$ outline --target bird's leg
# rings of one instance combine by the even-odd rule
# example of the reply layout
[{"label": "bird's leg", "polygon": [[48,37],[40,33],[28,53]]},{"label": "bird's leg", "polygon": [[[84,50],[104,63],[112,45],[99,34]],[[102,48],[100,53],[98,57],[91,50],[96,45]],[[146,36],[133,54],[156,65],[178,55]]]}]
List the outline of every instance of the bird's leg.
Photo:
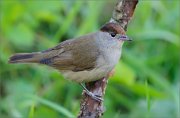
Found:
[{"label": "bird's leg", "polygon": [[99,102],[103,101],[103,98],[102,100],[101,96],[96,95],[91,92],[81,83],[80,82],[81,87],[85,90],[86,94],[93,98],[95,100]]}]

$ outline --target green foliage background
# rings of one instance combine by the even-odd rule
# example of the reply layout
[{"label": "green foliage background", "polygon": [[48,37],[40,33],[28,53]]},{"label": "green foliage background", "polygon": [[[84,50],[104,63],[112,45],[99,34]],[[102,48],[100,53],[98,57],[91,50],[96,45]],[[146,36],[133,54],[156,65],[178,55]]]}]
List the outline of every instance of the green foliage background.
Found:
[{"label": "green foliage background", "polygon": [[[29,65],[22,64],[12,65],[7,63],[8,59],[13,53],[22,52],[30,52],[43,50],[55,46],[60,42],[69,38],[76,37],[91,32],[97,31],[104,23],[109,21],[116,1],[95,1],[91,0],[84,2],[80,0],[76,1],[43,1],[39,0],[37,1],[29,0],[24,1],[8,0],[1,0],[0,4],[0,55],[0,116],[2,118],[47,118],[76,117],[79,111],[79,104],[81,97],[82,88],[77,84],[64,79],[59,72],[46,66],[33,64]],[[179,116],[179,91],[180,69],[180,20],[180,1],[176,0],[171,1],[161,0],[154,1],[146,0],[140,0],[138,4],[133,18],[128,27],[127,34],[135,40],[130,43],[125,43],[123,50],[122,57],[116,68],[116,73],[109,81],[105,97],[105,101],[106,111],[103,117],[107,118],[111,117],[116,118],[122,117],[135,118],[175,118]]]}]

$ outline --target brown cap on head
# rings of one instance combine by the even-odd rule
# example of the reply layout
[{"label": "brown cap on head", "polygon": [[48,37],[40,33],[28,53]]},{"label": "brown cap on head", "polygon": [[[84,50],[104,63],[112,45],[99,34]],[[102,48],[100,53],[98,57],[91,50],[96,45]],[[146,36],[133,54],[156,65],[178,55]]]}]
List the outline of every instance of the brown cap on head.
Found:
[{"label": "brown cap on head", "polygon": [[104,32],[113,32],[117,34],[121,34],[125,35],[125,31],[124,30],[119,24],[115,23],[106,23],[106,24],[102,26],[100,30]]}]

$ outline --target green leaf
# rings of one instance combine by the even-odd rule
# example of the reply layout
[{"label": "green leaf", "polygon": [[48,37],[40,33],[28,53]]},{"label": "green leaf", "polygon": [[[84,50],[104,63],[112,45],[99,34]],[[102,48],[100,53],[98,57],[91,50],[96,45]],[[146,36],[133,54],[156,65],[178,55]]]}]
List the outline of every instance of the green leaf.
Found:
[{"label": "green leaf", "polygon": [[140,33],[138,33],[134,36],[138,37],[136,39],[144,40],[149,39],[157,39],[164,40],[173,44],[179,47],[180,45],[180,35],[179,37],[176,33],[175,35],[174,33],[167,30],[159,29],[157,29],[153,30],[155,29],[151,30],[140,31]]},{"label": "green leaf", "polygon": [[92,30],[97,24],[98,17],[100,14],[101,13],[96,11],[100,11],[102,8],[104,4],[104,2],[99,1],[97,5],[97,1],[92,1],[87,3],[89,3],[89,11],[84,15],[85,19],[84,22],[82,22],[80,27],[79,28],[78,33],[77,31],[76,35],[79,36],[81,35],[89,32],[92,31]]},{"label": "green leaf", "polygon": [[74,118],[75,116],[65,108],[59,105],[57,105],[57,104],[47,100],[39,97],[37,96],[30,96],[31,98],[38,102],[51,108],[55,110],[60,113],[69,118]]},{"label": "green leaf", "polygon": [[150,99],[149,90],[147,78],[145,82],[146,90],[146,99],[147,103],[148,113],[150,110]]},{"label": "green leaf", "polygon": [[56,33],[54,37],[55,42],[58,42],[59,38],[60,40],[61,38],[68,29],[68,27],[69,29],[74,19],[81,7],[82,3],[82,2],[77,1],[76,0],[75,5],[74,4],[70,12],[67,16],[64,22],[63,23],[63,24]]},{"label": "green leaf", "polygon": [[34,118],[34,115],[35,105],[34,102],[31,106],[29,113],[29,118]]}]

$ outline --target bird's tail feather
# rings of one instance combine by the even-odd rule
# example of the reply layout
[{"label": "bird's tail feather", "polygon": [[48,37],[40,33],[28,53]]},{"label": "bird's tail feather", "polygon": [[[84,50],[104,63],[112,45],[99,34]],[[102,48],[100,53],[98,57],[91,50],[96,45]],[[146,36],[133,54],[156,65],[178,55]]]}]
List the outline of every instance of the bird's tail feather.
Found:
[{"label": "bird's tail feather", "polygon": [[8,62],[11,63],[39,63],[39,61],[41,57],[41,56],[40,52],[37,52],[33,53],[18,53],[10,57]]}]

